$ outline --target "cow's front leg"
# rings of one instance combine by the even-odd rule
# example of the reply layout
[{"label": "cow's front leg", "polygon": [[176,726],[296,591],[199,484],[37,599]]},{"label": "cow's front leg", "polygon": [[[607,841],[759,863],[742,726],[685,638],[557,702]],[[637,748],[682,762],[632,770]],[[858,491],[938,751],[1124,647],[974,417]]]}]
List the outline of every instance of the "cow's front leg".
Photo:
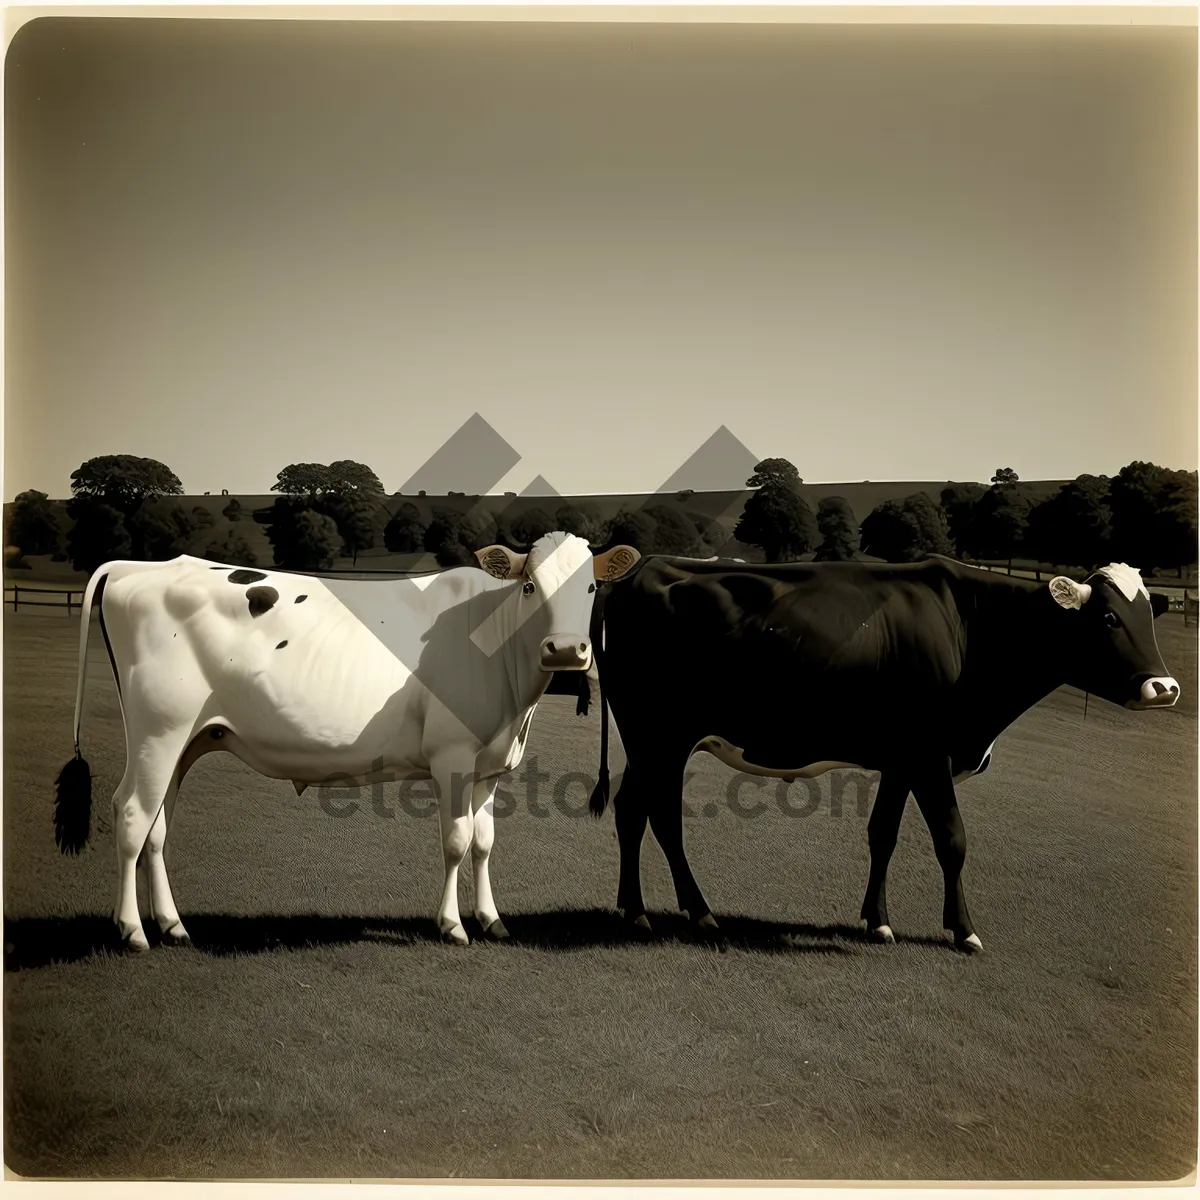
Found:
[{"label": "cow's front leg", "polygon": [[475,915],[487,936],[499,940],[507,939],[509,934],[498,914],[492,894],[489,872],[489,860],[494,841],[494,793],[498,783],[497,777],[477,782],[472,789],[473,835],[471,846],[474,879]]},{"label": "cow's front leg", "polygon": [[944,927],[952,932],[957,948],[970,952],[981,950],[983,945],[975,933],[967,908],[961,878],[966,852],[966,834],[956,799],[948,761],[939,769],[930,771],[913,780],[913,792],[931,833],[936,854],[943,871],[945,887],[943,917]]},{"label": "cow's front leg", "polygon": [[884,943],[893,943],[895,938],[889,922],[886,901],[886,877],[910,788],[907,779],[892,772],[886,772],[882,775],[868,826],[868,836],[870,851],[870,873],[861,913],[870,939]]},{"label": "cow's front leg", "polygon": [[443,940],[456,945],[467,945],[470,941],[461,921],[458,896],[458,877],[459,869],[473,843],[474,821],[471,799],[476,782],[474,776],[475,759],[463,756],[447,755],[431,765],[431,773],[437,786],[439,821],[445,871],[444,887],[438,913],[438,926]]}]

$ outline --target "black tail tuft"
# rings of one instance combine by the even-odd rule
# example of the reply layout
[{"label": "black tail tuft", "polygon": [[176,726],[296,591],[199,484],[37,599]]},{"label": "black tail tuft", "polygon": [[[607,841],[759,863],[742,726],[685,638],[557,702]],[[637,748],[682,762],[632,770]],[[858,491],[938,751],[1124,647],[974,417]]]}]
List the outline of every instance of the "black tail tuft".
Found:
[{"label": "black tail tuft", "polygon": [[589,799],[589,808],[592,815],[599,820],[605,811],[609,797],[609,770],[605,764],[600,771],[599,780]]},{"label": "black tail tuft", "polygon": [[56,843],[63,854],[79,854],[89,838],[92,795],[92,779],[88,763],[78,754],[61,769],[56,781],[55,826]]}]

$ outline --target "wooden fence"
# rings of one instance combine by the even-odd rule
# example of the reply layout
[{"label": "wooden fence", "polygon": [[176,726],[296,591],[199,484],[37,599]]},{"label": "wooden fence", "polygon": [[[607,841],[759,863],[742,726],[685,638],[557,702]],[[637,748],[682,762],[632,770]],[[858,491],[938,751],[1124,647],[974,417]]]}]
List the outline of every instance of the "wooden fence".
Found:
[{"label": "wooden fence", "polygon": [[[68,617],[75,608],[82,608],[82,599],[85,593],[83,589],[75,590],[30,587],[19,585],[5,585],[5,603],[9,602],[10,593],[14,613],[22,606],[56,607],[65,609]],[[49,595],[62,598],[57,600],[24,599],[29,595]],[[73,600],[76,595],[80,600]]]}]

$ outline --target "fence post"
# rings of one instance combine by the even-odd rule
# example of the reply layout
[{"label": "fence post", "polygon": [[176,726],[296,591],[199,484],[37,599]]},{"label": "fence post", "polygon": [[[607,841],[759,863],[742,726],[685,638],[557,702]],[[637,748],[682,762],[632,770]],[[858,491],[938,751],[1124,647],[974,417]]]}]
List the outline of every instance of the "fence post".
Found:
[{"label": "fence post", "polygon": [[14,613],[18,610],[19,600],[19,585],[14,584],[13,588],[14,592]]}]

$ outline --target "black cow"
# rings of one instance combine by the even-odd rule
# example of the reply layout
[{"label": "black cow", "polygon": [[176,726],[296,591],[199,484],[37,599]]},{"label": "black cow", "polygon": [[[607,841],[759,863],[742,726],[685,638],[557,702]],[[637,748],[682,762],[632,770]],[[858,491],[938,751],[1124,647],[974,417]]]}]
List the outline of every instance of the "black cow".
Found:
[{"label": "black cow", "polygon": [[853,563],[738,564],[652,556],[604,593],[603,636],[592,639],[598,656],[603,729],[600,779],[590,805],[598,817],[608,800],[607,708],[610,704],[627,754],[627,768],[614,801],[621,859],[617,906],[627,919],[647,927],[640,881],[640,847],[648,821],[670,864],[680,908],[705,928],[717,925],[686,861],[682,837],[682,782],[686,760],[703,749],[739,770],[788,778],[815,776],[831,768],[853,766],[882,773],[868,830],[872,866],[861,913],[874,939],[892,942],[885,901],[885,876],[910,790],[929,827],[945,883],[944,923],[961,949],[979,950],[960,879],[967,843],[955,796],[955,783],[986,768],[996,738],[1015,719],[1061,684],[1069,684],[1127,708],[1159,708],[1174,705],[1180,690],[1162,663],[1152,626],[1167,600],[1148,594],[1137,572],[1122,563],[1103,568],[1082,584],[1060,576],[1045,584],[997,574],[939,557],[904,565]]}]

